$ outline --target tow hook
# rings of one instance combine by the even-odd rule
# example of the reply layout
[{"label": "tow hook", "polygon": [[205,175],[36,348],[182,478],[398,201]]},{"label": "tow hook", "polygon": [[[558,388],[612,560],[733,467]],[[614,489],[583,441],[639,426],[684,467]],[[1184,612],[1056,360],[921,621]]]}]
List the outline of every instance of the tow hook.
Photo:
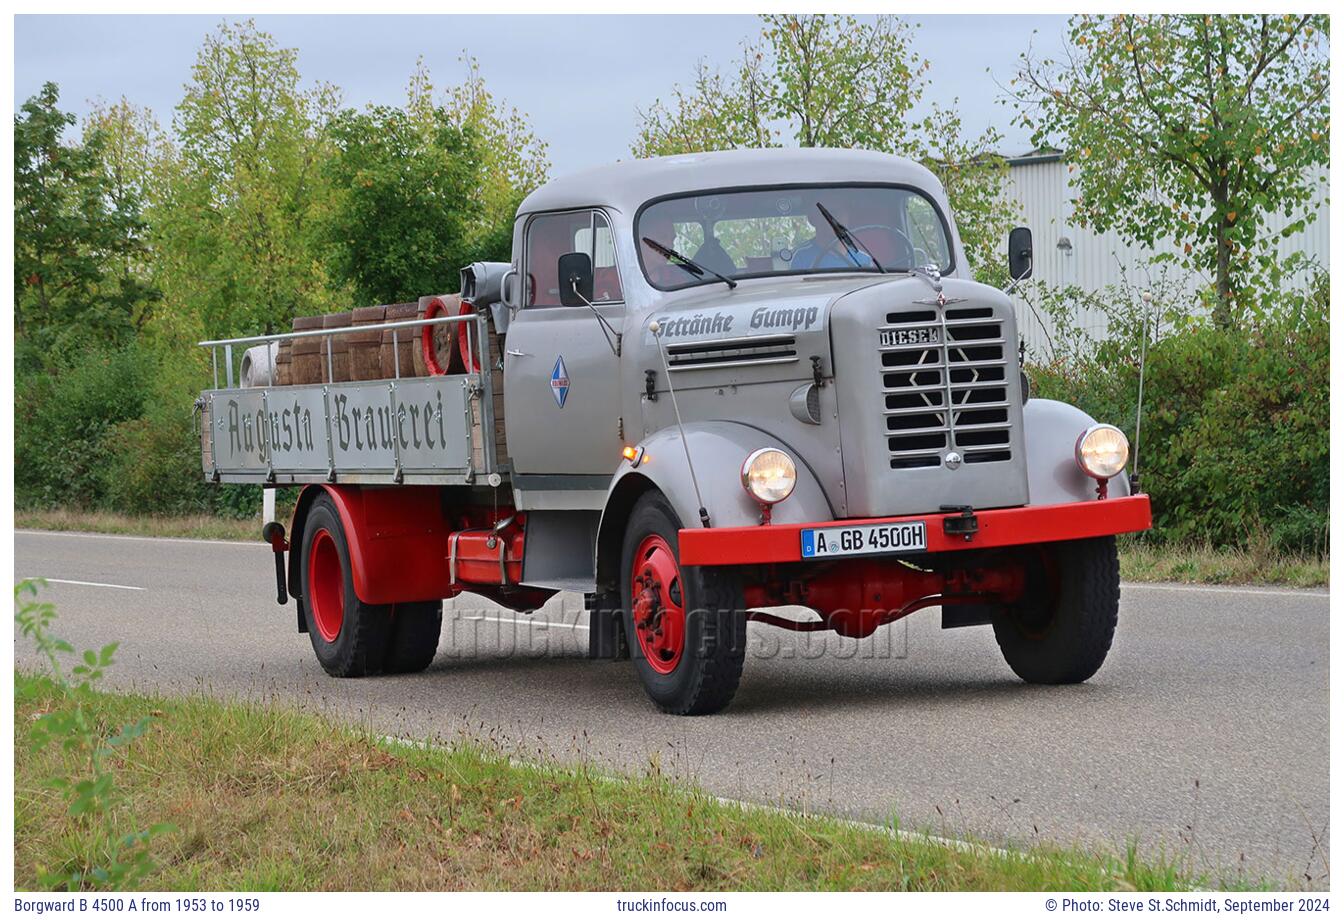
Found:
[{"label": "tow hook", "polygon": [[978,521],[970,505],[941,505],[940,511],[947,514],[943,519],[944,534],[950,537],[957,536],[962,536],[966,542],[970,542],[979,529]]},{"label": "tow hook", "polygon": [[285,527],[278,522],[273,521],[268,523],[263,527],[262,538],[271,545],[274,554],[277,585],[277,603],[281,605],[286,604],[288,598],[284,554],[290,547],[285,538]]}]

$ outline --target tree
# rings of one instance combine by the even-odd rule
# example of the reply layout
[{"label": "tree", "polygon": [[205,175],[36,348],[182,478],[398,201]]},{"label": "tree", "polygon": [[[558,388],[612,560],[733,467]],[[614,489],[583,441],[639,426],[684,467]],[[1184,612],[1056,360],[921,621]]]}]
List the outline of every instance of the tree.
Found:
[{"label": "tree", "polygon": [[954,98],[951,109],[935,105],[922,127],[926,140],[920,161],[938,177],[953,208],[957,228],[976,280],[1001,288],[1009,282],[1004,254],[1007,235],[1020,216],[1005,194],[1008,167],[1007,160],[999,151],[1003,138],[995,128],[989,127],[979,137],[966,134]]},{"label": "tree", "polygon": [[362,112],[347,110],[334,119],[327,130],[336,152],[324,168],[332,187],[340,190],[324,223],[333,276],[350,283],[359,302],[392,303],[455,287],[458,269],[475,258],[468,229],[481,213],[479,145],[473,133],[453,125],[446,110],[434,107],[419,113],[379,105]]},{"label": "tree", "polygon": [[202,332],[213,335],[284,329],[295,314],[326,312],[344,299],[326,277],[315,236],[316,219],[329,207],[331,191],[323,184],[321,162],[329,153],[323,126],[337,106],[337,94],[331,86],[300,87],[296,50],[280,47],[271,36],[249,23],[222,25],[204,41],[173,123],[181,148],[174,160],[163,163],[163,192],[154,210],[160,269],[168,309],[198,319]]},{"label": "tree", "polygon": [[[1167,15],[1079,16],[1070,19],[1062,60],[1042,59],[1024,53],[1013,95],[1020,123],[1034,130],[1036,144],[1062,143],[1075,170],[1077,220],[1100,231],[1114,230],[1128,241],[1154,247],[1165,241],[1173,248],[1161,256],[1212,277],[1215,321],[1223,327],[1234,322],[1257,275],[1274,270],[1272,242],[1261,234],[1266,214],[1297,212],[1311,197],[1311,167],[1328,164],[1329,78],[1327,15]],[[1306,212],[1283,232],[1288,236],[1316,217]]]},{"label": "tree", "polygon": [[76,119],[58,108],[59,92],[56,84],[46,83],[38,94],[26,101],[15,118],[15,333],[27,348],[27,354],[48,365],[62,351],[77,349],[81,342],[123,341],[130,334],[133,301],[109,293],[109,279],[124,259],[137,259],[144,251],[144,229],[136,202],[113,200],[113,190],[101,167],[105,138],[96,131],[74,144],[63,141],[64,132]]},{"label": "tree", "polygon": [[480,210],[469,216],[466,230],[473,259],[508,261],[511,255],[513,220],[522,198],[545,182],[550,168],[546,144],[536,136],[525,113],[496,99],[487,88],[475,58],[464,54],[460,60],[466,69],[465,80],[444,90],[440,102],[435,102],[432,81],[423,61],[418,61],[409,85],[407,111],[429,124],[445,114],[449,122],[472,136],[474,158],[478,165],[475,188]]},{"label": "tree", "polygon": [[911,149],[918,124],[909,115],[921,97],[929,63],[912,54],[913,31],[904,21],[886,15],[865,23],[852,16],[776,14],[761,16],[762,30],[757,40],[744,43],[742,60],[727,79],[701,61],[691,88],[674,87],[671,107],[659,100],[639,115],[641,125],[632,152],[638,157],[685,151],[775,146],[781,136],[801,147],[844,147],[900,152]]},{"label": "tree", "polygon": [[924,92],[929,63],[913,52],[913,30],[901,20],[885,15],[867,23],[852,16],[764,15],[760,37],[743,44],[742,56],[727,76],[702,60],[689,87],[674,86],[669,101],[658,100],[638,114],[640,125],[631,152],[639,157],[703,151],[788,145],[867,149],[899,154],[919,160],[940,178],[951,202],[969,259],[981,281],[1000,284],[1004,279],[1001,250],[1014,214],[1002,195],[1007,163],[995,150],[1002,137],[991,128],[976,138],[967,135],[956,110],[936,106],[924,120],[912,115]]},{"label": "tree", "polygon": [[84,123],[84,142],[95,154],[105,187],[108,206],[119,218],[125,230],[125,244],[115,265],[110,266],[104,296],[117,303],[129,314],[135,329],[141,328],[148,310],[160,297],[152,275],[150,232],[144,213],[155,195],[155,170],[160,159],[171,156],[171,144],[163,134],[152,113],[123,99],[114,104],[96,103]]}]

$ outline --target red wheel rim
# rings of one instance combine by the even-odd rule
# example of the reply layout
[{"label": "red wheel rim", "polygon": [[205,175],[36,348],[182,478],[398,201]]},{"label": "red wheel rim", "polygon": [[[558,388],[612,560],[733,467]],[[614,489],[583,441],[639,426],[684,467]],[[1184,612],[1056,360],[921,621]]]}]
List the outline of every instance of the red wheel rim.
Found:
[{"label": "red wheel rim", "polygon": [[634,627],[643,656],[650,667],[660,674],[670,674],[676,669],[682,656],[685,643],[685,612],[679,568],[675,554],[666,540],[659,535],[653,534],[642,539],[634,558],[631,575],[631,610]]},{"label": "red wheel rim", "polygon": [[317,631],[326,642],[334,642],[340,633],[343,624],[344,608],[344,576],[335,540],[328,530],[320,529],[314,536],[309,550],[308,575],[309,603]]},{"label": "red wheel rim", "polygon": [[[459,370],[458,349],[450,347],[456,333],[450,330],[446,332],[450,346],[448,350],[447,367],[439,362],[437,343],[435,333],[443,328],[439,326],[424,326],[420,328],[422,356],[430,376],[440,376]],[[448,309],[442,298],[436,297],[431,299],[426,308],[424,318],[430,319],[448,315]]]},{"label": "red wheel rim", "polygon": [[[457,337],[460,365],[465,368],[467,373],[481,373],[480,355],[483,349],[480,343],[474,340],[479,337],[468,331],[469,322],[457,323]],[[470,301],[462,300],[458,315],[463,315],[476,312],[476,308]],[[472,346],[469,349],[469,340]]]}]

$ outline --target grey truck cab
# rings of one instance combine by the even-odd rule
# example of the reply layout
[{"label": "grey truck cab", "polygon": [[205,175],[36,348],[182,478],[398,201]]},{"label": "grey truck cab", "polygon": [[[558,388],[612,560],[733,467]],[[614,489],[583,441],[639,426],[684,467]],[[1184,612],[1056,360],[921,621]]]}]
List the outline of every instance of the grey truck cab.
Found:
[{"label": "grey truck cab", "polygon": [[[1005,293],[974,281],[942,187],[929,171],[906,159],[869,152],[812,149],[722,152],[622,162],[551,181],[518,208],[511,264],[477,264],[464,273],[464,311],[489,359],[448,384],[467,394],[460,456],[470,455],[483,416],[502,424],[505,442],[487,469],[380,480],[333,463],[322,477],[282,476],[273,481],[313,482],[295,515],[288,590],[327,670],[341,674],[403,667],[393,651],[341,652],[341,630],[316,630],[324,576],[314,562],[312,508],[335,543],[330,568],[350,590],[336,619],[383,618],[395,646],[401,609],[433,621],[415,634],[437,640],[437,601],[465,589],[529,611],[556,590],[582,590],[589,600],[592,657],[630,657],[649,696],[669,713],[711,712],[729,703],[743,670],[747,622],[860,637],[923,607],[941,606],[944,627],[992,625],[1009,666],[1028,682],[1084,681],[1102,665],[1116,624],[1119,589],[1114,535],[1150,526],[1148,497],[1130,494],[1125,435],[1070,406],[1028,396],[1012,302]],[[413,588],[377,589],[390,576],[350,572],[379,557],[369,518],[400,520],[433,543],[416,564],[442,569]],[[1030,234],[1015,232],[1008,256],[1015,279],[1030,273]],[[817,612],[803,621],[770,611],[790,604]],[[391,380],[393,419],[400,387],[435,386],[432,382]],[[476,399],[494,399],[487,412],[469,410]]]}]

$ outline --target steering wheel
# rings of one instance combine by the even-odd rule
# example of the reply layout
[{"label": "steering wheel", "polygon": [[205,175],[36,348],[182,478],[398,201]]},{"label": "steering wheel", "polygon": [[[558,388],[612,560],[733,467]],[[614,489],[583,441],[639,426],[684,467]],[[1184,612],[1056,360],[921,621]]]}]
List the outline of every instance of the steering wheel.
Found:
[{"label": "steering wheel", "polygon": [[[914,266],[915,248],[908,235],[901,231],[886,225],[869,224],[849,229],[851,234],[856,236],[863,231],[881,231],[886,233],[895,244],[899,255],[903,255],[905,260],[897,259],[895,265]],[[841,239],[837,238],[816,256],[810,268],[815,268],[824,256],[833,252],[842,257],[848,259],[848,251]],[[886,260],[877,260],[882,262],[884,268],[890,267]],[[857,252],[862,253],[862,247]]]}]

